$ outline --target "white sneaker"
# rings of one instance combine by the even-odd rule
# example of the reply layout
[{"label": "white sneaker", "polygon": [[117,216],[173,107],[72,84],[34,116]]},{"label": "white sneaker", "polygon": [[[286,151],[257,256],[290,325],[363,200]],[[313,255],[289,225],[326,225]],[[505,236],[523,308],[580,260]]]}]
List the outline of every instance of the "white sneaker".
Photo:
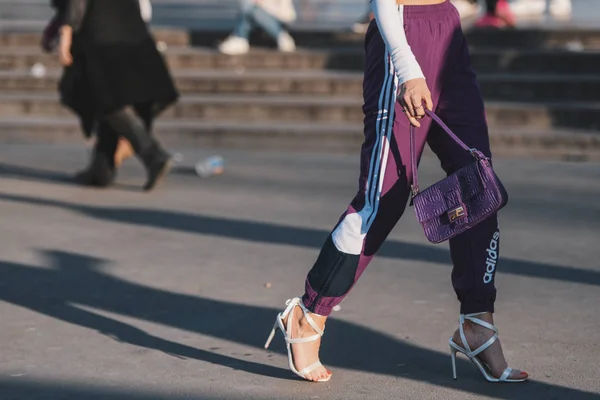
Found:
[{"label": "white sneaker", "polygon": [[231,55],[242,55],[248,53],[250,47],[249,43],[247,39],[235,36],[231,36],[219,45],[219,51],[224,54]]},{"label": "white sneaker", "polygon": [[279,36],[277,41],[278,45],[279,51],[288,53],[293,52],[296,50],[295,42],[293,38],[286,32],[282,32]]}]

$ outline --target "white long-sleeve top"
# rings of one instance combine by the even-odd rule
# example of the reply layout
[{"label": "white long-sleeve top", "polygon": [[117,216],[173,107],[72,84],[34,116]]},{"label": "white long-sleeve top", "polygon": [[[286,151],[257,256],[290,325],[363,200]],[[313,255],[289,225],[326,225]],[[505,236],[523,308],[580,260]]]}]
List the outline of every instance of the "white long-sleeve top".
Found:
[{"label": "white long-sleeve top", "polygon": [[394,68],[400,84],[413,79],[420,78],[425,78],[420,66],[415,57],[408,43],[404,27],[404,22],[401,17],[400,9],[395,0],[371,0],[372,9],[380,32],[389,52]]}]

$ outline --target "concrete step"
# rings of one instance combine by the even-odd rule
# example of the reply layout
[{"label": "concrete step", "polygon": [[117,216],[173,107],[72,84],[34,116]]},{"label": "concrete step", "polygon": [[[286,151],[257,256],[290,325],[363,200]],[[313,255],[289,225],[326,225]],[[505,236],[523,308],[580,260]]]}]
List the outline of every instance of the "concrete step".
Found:
[{"label": "concrete step", "polygon": [[[213,95],[186,95],[176,104],[164,113],[164,118],[198,119],[257,122],[279,122],[283,121],[302,122],[310,121],[328,123],[362,123],[362,99],[354,97],[300,96]],[[0,116],[8,117],[13,116],[68,116],[72,113],[63,107],[59,102],[56,94],[52,93],[32,94],[24,93],[0,94]]]},{"label": "concrete step", "polygon": [[[173,107],[164,113],[164,117],[171,118],[260,122],[296,121],[301,122],[309,121],[328,123],[361,123],[363,118],[362,109],[362,99],[358,97],[292,96],[218,95],[186,95]],[[487,117],[490,126],[506,129],[527,127],[534,129],[571,128],[600,131],[600,103],[539,103],[488,102],[486,105]],[[5,117],[33,116],[31,117],[68,116],[72,114],[60,104],[55,93],[21,93],[0,93],[0,116]]]},{"label": "concrete step", "polygon": [[[294,53],[283,53],[266,49],[253,49],[250,53],[240,56],[226,56],[211,48],[195,48],[179,46],[169,46],[165,53],[166,59],[171,69],[225,69],[241,71],[254,69],[263,70],[268,69],[287,70],[285,69],[303,70],[310,69],[314,70],[323,69],[355,70],[360,71],[363,67],[363,53],[354,50],[348,51],[305,50],[301,49]],[[57,55],[42,53],[37,45],[8,48],[0,54],[0,70],[22,69],[29,68],[37,63],[42,63],[48,68],[59,68],[60,64]]]},{"label": "concrete step", "polygon": [[[531,27],[507,30],[467,28],[465,32],[468,41],[472,46],[502,48],[536,49],[553,48],[568,48],[574,45],[589,49],[600,49],[600,29],[594,28],[560,27]],[[312,31],[307,29],[291,30],[298,46],[312,49],[317,48],[351,47],[358,48],[362,47],[364,43],[364,35],[354,33],[349,31],[350,23],[347,28]],[[196,46],[212,46],[221,41],[230,33],[231,28],[211,30],[202,29],[190,31],[191,42]],[[259,46],[273,46],[273,40],[260,33],[254,33],[251,39],[252,44]]]},{"label": "concrete step", "polygon": [[[364,52],[360,50],[299,50],[295,53],[287,54],[265,49],[254,49],[246,55],[232,57],[221,54],[213,49],[171,46],[165,54],[169,65],[173,69],[229,69],[238,70],[261,69],[292,69],[296,70],[319,69],[362,71],[364,66]],[[531,50],[485,49],[474,48],[470,53],[475,70],[480,73],[517,73],[556,74],[597,74],[600,63],[600,51],[573,52],[564,50]],[[38,46],[8,48],[0,54],[0,70],[28,68],[39,62],[50,68],[59,68],[59,62],[56,54],[45,54],[40,51]]]},{"label": "concrete step", "polygon": [[522,28],[497,30],[499,29],[481,29],[475,28],[466,30],[466,36],[468,41],[471,46],[485,47],[530,49],[553,48],[566,48],[576,45],[588,49],[600,49],[600,31],[597,27],[593,28],[581,28],[570,26],[559,26],[543,27],[537,26]]},{"label": "concrete step", "polygon": [[488,99],[507,101],[536,102],[563,102],[567,101],[586,102],[598,102],[600,98],[600,75],[566,75],[512,74],[478,74],[478,80],[484,96]]},{"label": "concrete step", "polygon": [[[348,152],[358,153],[363,140],[361,124],[279,123],[257,123],[222,121],[174,120],[163,119],[156,124],[156,131],[162,142],[169,146],[216,147],[290,151]],[[567,159],[581,161],[600,161],[600,135],[567,130],[540,131],[536,130],[491,130],[490,135],[494,153],[498,156],[502,155]],[[74,118],[60,118],[0,117],[0,143],[57,142],[76,142],[82,140],[79,125]]]},{"label": "concrete step", "polygon": [[[191,94],[227,94],[312,95],[335,96],[362,96],[362,74],[353,72],[308,70],[300,71],[270,70],[266,71],[254,70],[239,71],[223,70],[176,70],[174,74],[177,85],[182,93]],[[485,97],[490,100],[529,102],[598,102],[600,90],[600,75],[573,75],[505,74],[479,74],[479,82]],[[30,71],[17,70],[13,71],[0,71],[0,91],[52,91],[57,87],[60,71],[51,69],[43,78],[32,77]]]},{"label": "concrete step", "polygon": [[[253,71],[239,72],[228,70],[208,70],[204,71],[186,70],[179,70],[174,73],[177,86],[182,93],[204,94],[209,93],[266,94],[290,94],[333,95],[362,95],[362,74],[346,72],[314,71],[309,70],[305,71]],[[0,91],[51,91],[56,89],[60,75],[60,70],[51,70],[42,78],[31,77],[30,71],[14,70],[16,71],[0,71]]]},{"label": "concrete step", "polygon": [[496,49],[475,47],[470,50],[473,67],[478,73],[511,74],[538,74],[542,75],[563,74],[568,75],[583,74],[598,75],[597,65],[600,65],[600,51],[596,50],[582,51],[573,51],[558,49],[521,50],[517,49]]},{"label": "concrete step", "polygon": [[[526,49],[562,48],[581,47],[587,49],[600,49],[600,28],[585,28],[554,26],[552,27],[529,27],[510,30],[484,29],[471,28],[465,29],[467,39],[471,46],[491,48]],[[298,46],[312,49],[319,48],[361,48],[364,43],[364,35],[351,32],[352,21],[343,24],[316,26],[308,22],[304,22],[292,28],[292,32]],[[28,45],[33,47],[39,43],[39,34],[26,34],[14,31],[22,30],[40,32],[45,19],[31,20],[26,19],[13,23],[4,23],[5,27],[0,29],[0,46]],[[213,46],[224,39],[231,32],[233,24],[219,22],[217,28],[205,24],[206,28],[178,29],[178,40],[198,46]],[[274,46],[273,40],[260,32],[255,32],[251,38],[253,44],[259,46]],[[162,24],[171,27],[181,24]],[[20,25],[26,28],[19,29]],[[162,29],[156,25],[158,30]]]},{"label": "concrete step", "polygon": [[[35,32],[20,32],[4,31],[0,28],[0,48],[2,48],[4,52],[13,47],[38,47],[41,40],[41,30],[43,29],[43,25],[41,26],[36,26]],[[171,46],[186,46],[190,44],[190,37],[188,33],[182,30],[165,28],[157,28],[152,31],[154,36],[157,41],[162,41]]]},{"label": "concrete step", "polygon": [[[166,146],[212,146],[295,150],[358,151],[362,141],[360,126],[356,124],[328,124],[291,122],[274,124],[270,123],[248,123],[244,121],[226,121],[176,120],[164,118],[159,120],[155,126],[155,131]],[[47,142],[82,141],[80,126],[74,118],[54,117],[22,118],[14,117],[0,117],[0,143],[13,142]]]}]

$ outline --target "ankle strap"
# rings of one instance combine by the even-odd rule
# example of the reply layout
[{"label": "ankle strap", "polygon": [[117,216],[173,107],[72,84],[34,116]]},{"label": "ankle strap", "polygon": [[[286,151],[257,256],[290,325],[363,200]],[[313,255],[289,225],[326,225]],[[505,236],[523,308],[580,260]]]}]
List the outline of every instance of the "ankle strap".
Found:
[{"label": "ankle strap", "polygon": [[493,325],[487,322],[475,317],[481,315],[488,314],[485,312],[481,312],[483,313],[465,314],[461,314],[459,320],[461,328],[464,323],[466,319],[467,320],[478,325],[482,326],[495,332],[496,333],[498,333],[498,328]]},{"label": "ankle strap", "polygon": [[310,311],[305,307],[300,297],[294,297],[296,298],[286,300],[287,307],[282,314],[282,318],[284,318],[292,311],[294,307],[299,306],[301,309],[305,318],[309,324],[313,329],[319,336],[324,336],[324,329],[320,329],[310,315]]},{"label": "ankle strap", "polygon": [[[484,351],[492,345],[498,338],[498,329],[493,325],[487,322],[475,317],[477,316],[486,314],[486,312],[480,312],[482,313],[466,314],[461,314],[459,318],[459,331],[461,339],[465,348],[468,352],[467,357],[474,357]],[[474,350],[471,350],[466,338],[463,327],[466,320],[478,325],[482,326],[493,331],[494,334],[491,338],[478,348]]]}]

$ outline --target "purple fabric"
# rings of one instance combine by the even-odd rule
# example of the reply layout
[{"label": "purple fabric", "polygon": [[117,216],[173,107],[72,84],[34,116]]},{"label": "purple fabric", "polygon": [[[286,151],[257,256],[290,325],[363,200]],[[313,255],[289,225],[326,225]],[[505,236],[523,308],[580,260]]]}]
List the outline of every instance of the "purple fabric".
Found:
[{"label": "purple fabric", "polygon": [[[389,62],[384,43],[374,20],[368,30],[365,40],[366,63],[363,88],[364,102],[364,143],[362,147],[358,191],[333,232],[346,229],[342,223],[347,217],[369,211],[364,220],[370,222],[359,255],[355,256],[343,251],[329,237],[307,278],[304,304],[312,311],[322,315],[329,315],[333,307],[341,302],[360,277],[404,212],[410,195],[412,168],[410,164],[410,124],[392,95],[395,88],[389,85]],[[447,1],[441,4],[421,6],[404,6],[404,23],[408,41],[426,77],[436,113],[467,146],[477,148],[487,157],[491,157],[483,102],[471,63],[467,44],[461,29],[458,13],[452,4]],[[495,213],[480,224],[450,240],[450,251],[453,264],[452,282],[463,313],[493,312],[496,293],[494,282],[499,246],[498,222]],[[416,131],[416,154],[419,159],[426,142],[438,157],[445,172],[450,175],[473,162],[473,158],[427,117]],[[406,244],[397,248],[406,253],[406,259],[427,260],[427,254]],[[373,184],[381,179],[382,183],[381,192],[372,191]],[[488,250],[492,247],[495,257],[490,267]],[[386,116],[391,116],[390,129],[386,129]]]}]

